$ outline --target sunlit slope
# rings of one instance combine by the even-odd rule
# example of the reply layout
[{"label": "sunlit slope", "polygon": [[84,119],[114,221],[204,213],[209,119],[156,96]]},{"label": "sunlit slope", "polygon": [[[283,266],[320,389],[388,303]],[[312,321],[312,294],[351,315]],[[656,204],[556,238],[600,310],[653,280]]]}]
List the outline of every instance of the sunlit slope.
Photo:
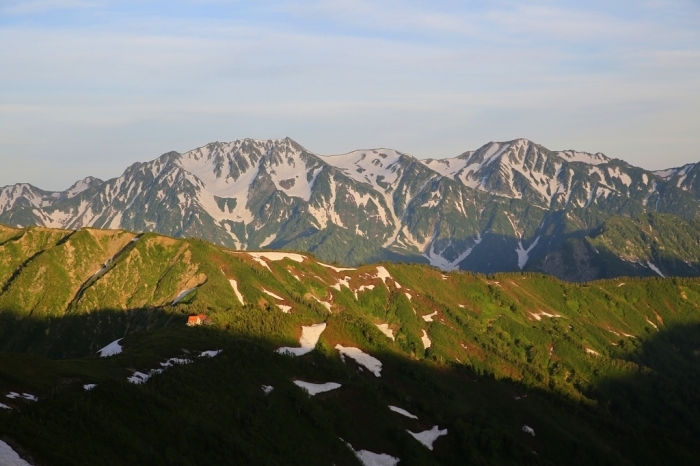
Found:
[{"label": "sunlit slope", "polygon": [[[609,464],[628,464],[672,454],[680,463],[699,451],[700,415],[696,386],[700,379],[698,332],[700,321],[700,279],[623,278],[575,285],[537,274],[479,275],[447,272],[417,264],[386,264],[344,268],[320,262],[310,255],[284,252],[235,252],[198,240],[87,229],[68,231],[31,228],[0,230],[1,287],[0,346],[4,352],[27,352],[64,361],[51,361],[37,356],[5,354],[0,359],[0,390],[35,393],[41,400],[35,404],[10,400],[9,424],[37,433],[30,419],[53,418],[42,433],[48,438],[75,422],[55,414],[73,403],[85,419],[92,419],[83,400],[100,412],[165,398],[162,407],[195,432],[199,421],[193,406],[212,416],[237,415],[226,407],[233,395],[225,395],[235,382],[245,418],[266,402],[260,385],[276,386],[285,426],[307,432],[331,431],[356,447],[394,455],[407,465],[414,445],[404,431],[447,427],[449,434],[436,442],[435,453],[418,449],[422,464],[459,464],[470,451],[486,462],[523,461],[522,452],[538,451],[529,461],[543,464],[605,459]],[[187,354],[198,362],[155,376],[142,387],[133,387],[125,381],[137,371],[146,373],[167,359]],[[327,324],[312,351],[295,359],[274,353],[279,347],[301,347],[302,325]],[[295,379],[318,383],[335,382],[345,387],[310,400],[296,396]],[[381,362],[380,377],[350,358],[340,359],[342,348],[356,348]],[[420,422],[392,420],[393,413],[379,410],[378,406],[399,405],[419,416]],[[125,354],[106,359],[94,357],[98,349],[121,337]],[[127,429],[150,425],[138,413],[120,415],[119,425]],[[212,323],[201,328],[185,328],[186,316],[204,313]],[[149,448],[136,437],[118,448],[101,438],[104,449]],[[314,413],[310,424],[294,424],[292,413],[296,408]],[[222,358],[200,363],[193,355],[223,348]],[[84,383],[96,383],[105,390],[87,394],[81,388]],[[260,442],[262,432],[250,426],[250,442]],[[522,432],[523,424],[535,428],[536,438]],[[656,440],[637,445],[638,438],[653,434]],[[210,435],[218,436],[216,426],[203,421]],[[329,459],[341,450],[320,448]],[[220,375],[232,369],[238,379]],[[469,446],[475,435],[483,444]],[[56,386],[63,395],[54,398]]]}]

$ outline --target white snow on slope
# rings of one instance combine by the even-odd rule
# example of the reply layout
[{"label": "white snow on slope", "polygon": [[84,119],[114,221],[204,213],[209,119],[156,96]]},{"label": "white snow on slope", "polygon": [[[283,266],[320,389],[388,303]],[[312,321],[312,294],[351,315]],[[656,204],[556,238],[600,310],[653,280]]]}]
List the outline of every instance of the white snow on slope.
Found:
[{"label": "white snow on slope", "polygon": [[291,306],[290,306],[278,304],[276,306],[284,313],[286,314],[291,312],[292,308]]},{"label": "white snow on slope", "polygon": [[261,248],[266,246],[273,242],[277,236],[276,232],[265,239],[263,241],[259,246]]},{"label": "white snow on slope", "polygon": [[530,427],[526,425],[523,425],[522,430],[524,432],[533,436],[534,438],[535,434],[535,430]]},{"label": "white snow on slope", "polygon": [[454,259],[450,261],[441,255],[444,251],[439,253],[435,251],[435,244],[434,240],[430,248],[427,252],[422,253],[423,257],[427,258],[432,266],[442,269],[444,271],[451,271],[459,269],[459,264],[470,255],[474,248],[481,243],[482,239],[481,235],[478,234],[473,246],[466,249]]},{"label": "white snow on slope", "polygon": [[345,442],[347,446],[351,449],[360,462],[365,466],[395,466],[400,460],[387,454],[374,453],[366,450],[355,451],[351,444]]},{"label": "white snow on slope", "polygon": [[426,322],[433,322],[433,317],[437,316],[438,312],[439,311],[436,311],[428,315],[422,316],[422,319]]},{"label": "white snow on slope", "polygon": [[318,384],[296,380],[292,382],[298,386],[305,390],[312,396],[321,393],[333,390],[341,387],[341,384],[330,382],[322,384]]},{"label": "white snow on slope", "polygon": [[83,387],[85,391],[89,391],[93,389],[98,385],[96,384],[84,384]]},{"label": "white snow on slope", "polygon": [[269,291],[264,288],[262,288],[262,291],[266,294],[278,300],[283,300],[285,299]]},{"label": "white snow on slope", "polygon": [[381,279],[384,283],[386,286],[386,279],[388,278],[392,278],[386,268],[382,266],[378,266],[377,269],[377,275],[374,277]]},{"label": "white snow on slope", "polygon": [[[241,222],[245,224],[251,223],[254,217],[251,211],[246,206],[251,185],[259,173],[261,158],[255,161],[247,160],[250,165],[245,172],[239,174],[238,179],[234,179],[223,171],[217,174],[216,159],[210,152],[209,147],[205,147],[185,153],[179,159],[178,164],[185,170],[196,177],[194,183],[199,189],[197,200],[204,210],[217,221],[230,220]],[[224,198],[232,198],[236,200],[236,205],[232,212],[222,212],[213,196]],[[232,143],[229,148],[236,144]]]},{"label": "white snow on slope", "polygon": [[0,465],[5,466],[32,466],[24,460],[5,442],[0,440]]},{"label": "white snow on slope", "polygon": [[171,305],[175,305],[183,299],[189,294],[193,291],[197,289],[197,287],[193,287],[193,288],[186,289],[181,291],[172,302]]},{"label": "white snow on slope", "polygon": [[297,356],[301,356],[310,352],[313,351],[319,340],[321,335],[326,328],[327,323],[321,323],[308,326],[302,326],[302,334],[300,340],[299,339],[300,346],[299,348],[283,347],[276,350],[276,353]]},{"label": "white snow on slope", "polygon": [[245,305],[245,302],[243,296],[240,292],[238,288],[236,280],[230,279],[229,281],[237,297],[241,304]]},{"label": "white snow on slope", "polygon": [[432,343],[427,334],[426,330],[423,329],[422,331],[423,335],[422,334],[421,340],[423,345],[426,350],[431,347]]},{"label": "white snow on slope", "polygon": [[121,338],[114,341],[98,351],[102,357],[106,357],[122,353],[122,348],[118,342],[123,339]]},{"label": "white snow on slope", "polygon": [[441,431],[437,425],[430,430],[416,433],[407,430],[408,433],[425,446],[432,451],[434,442],[441,436],[447,435],[448,432],[447,429],[442,430]]},{"label": "white snow on slope", "polygon": [[409,418],[416,419],[417,421],[418,417],[401,408],[395,406],[389,405],[389,409],[394,412],[398,413]]},{"label": "white snow on slope", "polygon": [[560,318],[561,316],[557,314],[550,314],[544,311],[540,311],[539,313],[535,313],[531,312],[530,313],[534,319],[538,320],[536,321],[541,321],[542,317],[556,318]]},{"label": "white snow on slope", "polygon": [[31,401],[38,401],[37,397],[33,395],[28,393],[24,393],[20,394],[16,392],[8,392],[10,393],[5,396],[8,398],[13,399],[22,398]]},{"label": "white snow on slope", "polygon": [[206,350],[208,351],[203,351],[200,353],[200,357],[214,357],[221,353],[224,350]]},{"label": "white snow on slope", "polygon": [[318,265],[327,268],[334,270],[336,272],[349,271],[353,271],[358,269],[355,268],[341,268],[326,264],[319,262],[318,261]]},{"label": "white snow on slope", "polygon": [[4,404],[5,403],[0,403],[0,409],[10,410],[13,409],[9,406]]},{"label": "white snow on slope", "polygon": [[606,163],[611,160],[602,153],[590,154],[591,153],[578,152],[571,150],[556,152],[556,155],[570,162],[580,162],[585,163],[591,165],[598,165]]},{"label": "white snow on slope", "polygon": [[142,384],[146,382],[151,376],[153,374],[149,373],[144,373],[139,371],[135,371],[132,375],[126,379],[131,383],[136,384]]},{"label": "white snow on slope", "polygon": [[665,278],[665,276],[664,275],[656,265],[648,261],[647,260],[647,264],[651,270],[652,270],[660,276],[660,277]]},{"label": "white snow on slope", "polygon": [[266,395],[270,393],[274,390],[274,386],[262,385],[262,389],[263,391]]},{"label": "white snow on slope", "polygon": [[395,341],[395,336],[394,338],[393,330],[389,328],[389,325],[385,323],[386,324],[375,324],[380,331],[389,338],[393,341]]},{"label": "white snow on slope", "polygon": [[540,238],[539,235],[528,248],[524,249],[521,241],[518,242],[518,246],[515,251],[518,257],[518,267],[522,270],[526,264],[529,259],[529,254],[536,246]]},{"label": "white snow on slope", "polygon": [[381,377],[382,364],[379,360],[362,351],[358,348],[352,347],[345,347],[339,344],[334,347],[339,351],[342,359],[344,360],[346,356],[354,359],[357,363],[366,368],[377,377]]},{"label": "white snow on slope", "polygon": [[255,258],[265,258],[272,261],[280,261],[285,259],[289,259],[299,263],[302,263],[306,257],[306,256],[299,254],[294,253],[278,252],[250,252],[252,253],[246,253]]}]

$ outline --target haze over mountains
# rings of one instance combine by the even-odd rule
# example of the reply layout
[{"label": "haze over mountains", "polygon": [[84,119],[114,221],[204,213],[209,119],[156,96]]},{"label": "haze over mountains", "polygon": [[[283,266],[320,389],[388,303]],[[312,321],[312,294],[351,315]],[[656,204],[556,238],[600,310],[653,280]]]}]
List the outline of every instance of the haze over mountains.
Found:
[{"label": "haze over mountains", "polygon": [[320,157],[288,138],[280,140],[240,140],[229,143],[215,142],[183,154],[169,152],[152,161],[131,165],[119,178],[103,181],[89,176],[62,192],[47,192],[25,183],[0,188],[0,222],[14,227],[33,225],[72,229],[83,227],[152,231],[177,237],[199,237],[234,249],[289,249],[312,252],[322,259],[351,265],[380,260],[429,263],[444,270],[462,269],[483,272],[518,270],[541,271],[574,281],[621,275],[700,275],[700,201],[699,163],[653,173],[606,156],[569,150],[556,152],[524,139],[492,143],[453,158],[420,160],[392,149],[360,150],[341,155]]}]

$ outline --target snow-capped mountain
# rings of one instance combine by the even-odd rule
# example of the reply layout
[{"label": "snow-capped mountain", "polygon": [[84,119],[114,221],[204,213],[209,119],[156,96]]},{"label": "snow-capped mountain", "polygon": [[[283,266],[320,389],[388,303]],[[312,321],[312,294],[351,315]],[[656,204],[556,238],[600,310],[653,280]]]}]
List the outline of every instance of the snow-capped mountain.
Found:
[{"label": "snow-capped mountain", "polygon": [[[660,172],[650,172],[602,155],[568,151],[554,152],[525,139],[489,144],[451,159],[421,160],[391,149],[360,150],[341,155],[323,156],[313,154],[289,138],[281,140],[241,140],[228,143],[215,143],[181,154],[171,151],[150,162],[133,164],[120,177],[102,182],[94,177],[79,181],[64,192],[46,192],[24,183],[0,188],[0,222],[13,226],[35,225],[71,229],[87,226],[158,232],[173,236],[195,236],[237,249],[284,248],[311,251],[326,260],[353,263],[382,259],[428,262],[445,270],[464,269],[487,272],[528,269],[545,271],[569,278],[585,279],[605,275],[601,270],[570,276],[557,264],[564,249],[583,248],[588,258],[593,250],[584,238],[598,231],[611,216],[635,217],[652,212],[672,214],[692,222],[700,214],[698,164]],[[656,257],[640,257],[629,273],[655,273],[655,269],[636,264],[655,261]]]}]

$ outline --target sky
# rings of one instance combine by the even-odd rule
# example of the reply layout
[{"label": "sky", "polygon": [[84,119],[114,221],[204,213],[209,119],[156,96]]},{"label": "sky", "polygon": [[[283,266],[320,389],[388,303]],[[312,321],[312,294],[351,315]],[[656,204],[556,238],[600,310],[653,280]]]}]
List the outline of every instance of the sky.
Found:
[{"label": "sky", "polygon": [[0,0],[0,186],[26,181],[46,190],[62,190],[89,174],[106,180],[120,175],[131,163],[151,160],[170,150],[182,152],[219,140],[292,138],[312,152],[327,155],[387,146],[421,158],[449,158],[491,142],[527,138],[550,149],[599,152],[648,169],[667,168],[700,161],[700,8],[699,0],[541,1],[396,0],[216,1]]}]

